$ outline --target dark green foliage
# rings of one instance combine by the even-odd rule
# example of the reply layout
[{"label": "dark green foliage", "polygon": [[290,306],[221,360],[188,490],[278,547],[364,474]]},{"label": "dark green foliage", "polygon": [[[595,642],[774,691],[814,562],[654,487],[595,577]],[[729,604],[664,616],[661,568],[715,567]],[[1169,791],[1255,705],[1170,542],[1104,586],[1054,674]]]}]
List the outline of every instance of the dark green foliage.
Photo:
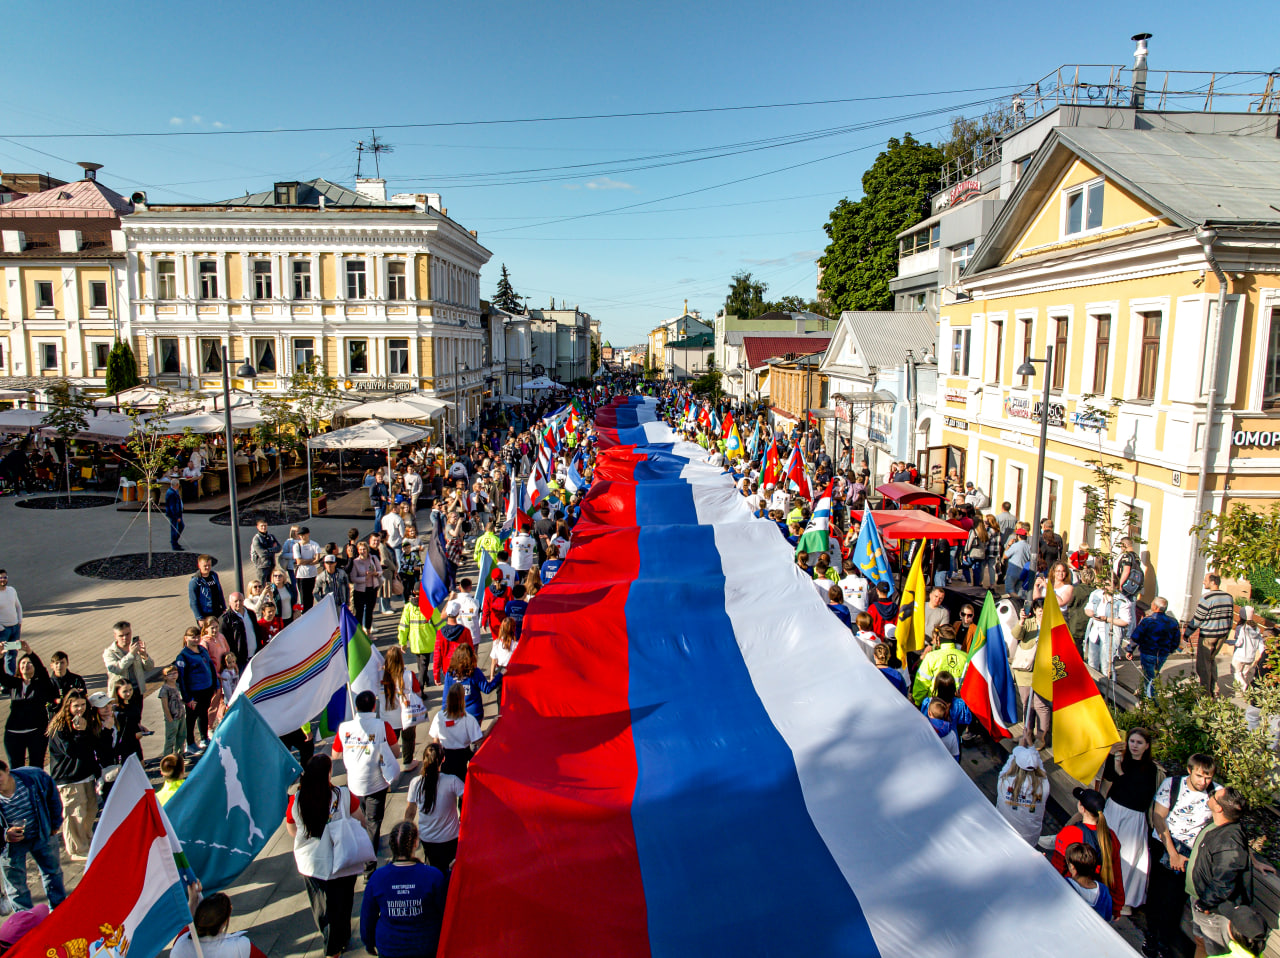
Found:
[{"label": "dark green foliage", "polygon": [[115,394],[139,385],[140,381],[138,374],[136,359],[130,345],[126,341],[117,340],[109,354],[105,376],[105,387],[108,394]]}]

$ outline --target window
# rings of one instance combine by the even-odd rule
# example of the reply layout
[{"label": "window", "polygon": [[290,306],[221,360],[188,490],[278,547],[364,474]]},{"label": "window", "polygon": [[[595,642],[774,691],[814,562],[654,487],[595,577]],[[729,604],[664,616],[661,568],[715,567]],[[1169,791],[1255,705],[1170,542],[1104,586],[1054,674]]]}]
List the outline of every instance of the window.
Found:
[{"label": "window", "polygon": [[294,182],[282,182],[274,184],[274,204],[288,206],[297,204],[297,195],[298,183]]},{"label": "window", "polygon": [[346,275],[347,299],[361,300],[366,298],[366,268],[364,259],[353,259],[346,262]]},{"label": "window", "polygon": [[4,368],[5,364],[4,357],[4,344],[0,342],[0,368]]},{"label": "window", "polygon": [[1017,184],[1025,173],[1032,159],[1032,155],[1030,154],[1013,161],[1013,184]]},{"label": "window", "polygon": [[89,283],[90,303],[91,308],[98,309],[104,309],[108,307],[108,297],[107,283],[103,281],[92,281]]},{"label": "window", "polygon": [[252,338],[251,343],[252,362],[258,372],[263,373],[275,374],[277,370],[275,351],[275,340],[271,338]]},{"label": "window", "polygon": [[1142,340],[1140,354],[1140,369],[1137,399],[1151,401],[1155,400],[1156,384],[1159,369],[1161,328],[1162,316],[1159,311],[1139,313],[1139,317],[1142,325]]},{"label": "window", "polygon": [[214,300],[218,298],[218,286],[217,263],[213,260],[200,260],[197,267],[199,291],[199,297],[203,300]]},{"label": "window", "polygon": [[976,248],[975,240],[951,249],[952,280],[953,284],[958,281],[963,270],[971,258]]},{"label": "window", "polygon": [[[1004,325],[1003,321],[991,322],[993,342],[993,368],[990,377],[990,382],[1000,383],[1002,374],[1002,360]],[[989,486],[988,491],[993,487]]]},{"label": "window", "polygon": [[272,286],[272,263],[268,260],[254,260],[252,268],[253,276],[253,299],[258,300],[268,300],[272,298],[273,291]]},{"label": "window", "polygon": [[1064,218],[1063,235],[1070,235],[1100,228],[1102,224],[1104,181],[1100,179],[1064,192]]},{"label": "window", "polygon": [[953,330],[951,375],[969,376],[969,355],[971,330],[967,328]]},{"label": "window", "polygon": [[903,308],[907,311],[923,311],[926,307],[926,292],[904,294],[903,300]]},{"label": "window", "polygon": [[39,344],[42,371],[43,370],[59,370],[59,363],[58,344],[53,342],[47,342]]},{"label": "window", "polygon": [[940,230],[939,225],[935,225],[914,232],[903,238],[900,242],[900,255],[904,257],[936,248],[939,244]]},{"label": "window", "polygon": [[112,344],[103,342],[89,343],[92,366],[93,370],[102,370],[106,368]]},{"label": "window", "polygon": [[39,281],[35,282],[36,304],[37,307],[47,309],[54,307],[53,285],[52,281]]},{"label": "window", "polygon": [[175,375],[180,373],[179,346],[179,340],[175,338],[159,338],[156,346],[159,371],[162,375]]},{"label": "window", "polygon": [[311,261],[294,260],[292,264],[293,294],[295,299],[303,300],[311,298]]},{"label": "window", "polygon": [[156,299],[169,300],[176,299],[176,263],[172,260],[159,260],[156,264]]},{"label": "window", "polygon": [[1054,346],[1051,389],[1060,392],[1064,389],[1068,355],[1067,356],[1068,336],[1068,320],[1064,318],[1055,318],[1054,323]]},{"label": "window", "polygon": [[388,349],[388,375],[407,375],[409,371],[409,339],[389,339],[387,343]]},{"label": "window", "polygon": [[401,261],[392,261],[387,264],[388,300],[406,300],[406,284],[405,263]]},{"label": "window", "polygon": [[1265,364],[1263,374],[1263,408],[1280,408],[1280,308],[1272,309]]},{"label": "window", "polygon": [[368,341],[363,339],[347,340],[347,374],[368,374]]},{"label": "window", "polygon": [[1046,518],[1054,520],[1054,526],[1057,527],[1057,507],[1059,499],[1059,480],[1051,478],[1045,478],[1046,488],[1046,496],[1045,511],[1040,519]]},{"label": "window", "polygon": [[1092,390],[1092,394],[1100,396],[1106,394],[1108,373],[1111,332],[1111,315],[1098,315],[1096,319],[1096,335]]},{"label": "window", "polygon": [[[1029,319],[1022,321],[1022,349],[1021,358],[1022,362],[1027,362],[1030,360],[1032,351],[1033,321]],[[1022,376],[1022,384],[1025,388],[1030,382],[1030,377]]]},{"label": "window", "polygon": [[221,343],[218,339],[206,338],[200,338],[198,344],[199,367],[202,373],[218,373],[222,372]]},{"label": "window", "polygon": [[1023,467],[1019,466],[1011,466],[1013,481],[1013,493],[1012,503],[1015,514],[1022,514],[1022,507],[1024,491],[1024,485],[1025,471]]},{"label": "window", "polygon": [[313,338],[293,338],[293,365],[295,371],[304,371],[310,369],[315,361],[315,344]]}]

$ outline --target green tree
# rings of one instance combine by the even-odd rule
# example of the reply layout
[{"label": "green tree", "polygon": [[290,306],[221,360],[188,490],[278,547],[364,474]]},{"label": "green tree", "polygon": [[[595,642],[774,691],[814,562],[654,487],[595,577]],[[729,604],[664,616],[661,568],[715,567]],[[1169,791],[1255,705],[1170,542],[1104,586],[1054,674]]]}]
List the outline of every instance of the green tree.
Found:
[{"label": "green tree", "polygon": [[951,130],[947,138],[940,145],[946,161],[962,159],[981,143],[985,145],[980,155],[986,155],[988,150],[995,147],[997,138],[1013,125],[1014,115],[1010,105],[1000,105],[975,118],[953,117]]},{"label": "green tree", "polygon": [[1220,575],[1249,580],[1259,598],[1276,603],[1280,601],[1275,580],[1280,574],[1280,504],[1273,504],[1267,512],[1254,511],[1239,502],[1220,515],[1207,510],[1189,532],[1198,539],[1199,551]]},{"label": "green tree", "polygon": [[508,270],[504,263],[501,267],[501,272],[492,304],[512,314],[523,314],[525,310],[522,298],[514,291]]},{"label": "green tree", "polygon": [[127,461],[140,476],[139,489],[146,513],[148,568],[152,563],[152,514],[157,510],[152,494],[152,488],[159,478],[175,467],[180,452],[194,449],[204,441],[188,429],[176,436],[169,432],[168,420],[170,412],[169,397],[162,397],[156,409],[148,414],[133,406],[126,406],[123,411],[132,419],[133,429],[125,444]]},{"label": "green tree", "polygon": [[593,338],[590,343],[590,366],[589,373],[594,374],[596,370],[600,368],[600,343]]},{"label": "green tree", "polygon": [[831,213],[825,228],[830,242],[819,262],[822,268],[821,290],[834,311],[855,310],[887,310],[893,307],[893,295],[888,284],[897,275],[898,247],[896,236],[927,215],[929,198],[938,188],[944,158],[941,150],[927,143],[917,142],[908,132],[901,141],[893,137],[862,179],[863,197],[855,202],[843,198]]},{"label": "green tree", "polygon": [[117,340],[109,353],[105,377],[105,387],[108,394],[117,394],[138,385],[140,381],[138,374],[136,359],[130,345],[126,341]]},{"label": "green tree", "polygon": [[71,445],[75,437],[87,428],[89,415],[94,406],[88,398],[76,393],[68,380],[63,379],[56,382],[48,390],[50,407],[40,424],[52,429],[58,437],[59,451],[64,463],[66,488],[69,496],[71,485]]},{"label": "green tree", "polygon": [[797,295],[788,295],[777,301],[765,303],[762,312],[811,312],[827,318],[830,309],[829,305],[817,300],[807,301]]},{"label": "green tree", "polygon": [[753,318],[763,314],[766,310],[764,295],[767,290],[767,283],[754,279],[750,272],[743,271],[733,275],[729,290],[724,306],[725,312],[743,319]]}]

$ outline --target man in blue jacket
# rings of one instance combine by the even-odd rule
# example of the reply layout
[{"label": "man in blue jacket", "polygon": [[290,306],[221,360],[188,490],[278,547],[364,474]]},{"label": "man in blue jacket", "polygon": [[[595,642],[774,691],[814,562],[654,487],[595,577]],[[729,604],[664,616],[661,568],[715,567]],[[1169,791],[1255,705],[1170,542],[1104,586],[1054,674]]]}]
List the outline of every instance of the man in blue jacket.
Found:
[{"label": "man in blue jacket", "polygon": [[180,489],[180,481],[177,477],[170,479],[170,487],[165,495],[164,512],[170,523],[171,541],[171,548],[175,551],[185,551],[179,543],[179,539],[185,527],[183,520],[183,504]]},{"label": "man in blue jacket", "polygon": [[218,574],[212,570],[213,558],[206,554],[201,554],[197,559],[197,571],[189,580],[189,606],[196,621],[209,616],[220,617],[228,608]]},{"label": "man in blue jacket", "polygon": [[66,899],[57,838],[63,820],[63,806],[52,778],[41,769],[26,767],[11,770],[6,762],[0,761],[0,826],[3,830],[4,844],[3,864],[6,882],[14,891],[13,898],[19,909],[30,910],[33,903],[27,881],[26,858],[29,853],[38,867],[48,902],[54,908]]}]

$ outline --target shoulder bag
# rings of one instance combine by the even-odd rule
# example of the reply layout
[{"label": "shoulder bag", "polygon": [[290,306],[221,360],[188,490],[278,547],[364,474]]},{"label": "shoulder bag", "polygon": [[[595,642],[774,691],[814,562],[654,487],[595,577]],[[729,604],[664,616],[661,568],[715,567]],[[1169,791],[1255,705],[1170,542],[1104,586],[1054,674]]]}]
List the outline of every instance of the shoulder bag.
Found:
[{"label": "shoulder bag", "polygon": [[330,820],[325,829],[324,838],[330,843],[332,858],[330,878],[343,877],[343,873],[354,874],[363,869],[366,863],[376,861],[376,855],[369,834],[350,814],[348,794],[345,790],[339,790],[337,817]]}]

